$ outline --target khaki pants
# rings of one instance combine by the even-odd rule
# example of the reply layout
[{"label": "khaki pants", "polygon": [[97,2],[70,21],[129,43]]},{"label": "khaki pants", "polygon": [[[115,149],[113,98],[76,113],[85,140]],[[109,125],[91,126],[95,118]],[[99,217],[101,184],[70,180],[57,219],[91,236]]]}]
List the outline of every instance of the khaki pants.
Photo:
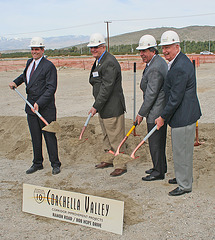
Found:
[{"label": "khaki pants", "polygon": [[[107,151],[111,150],[115,152],[117,149],[119,145],[125,136],[125,121],[124,114],[123,114],[118,117],[103,119],[102,119],[99,114],[99,120],[104,137],[103,140],[103,147],[105,151]],[[122,148],[123,150],[123,145]]]}]

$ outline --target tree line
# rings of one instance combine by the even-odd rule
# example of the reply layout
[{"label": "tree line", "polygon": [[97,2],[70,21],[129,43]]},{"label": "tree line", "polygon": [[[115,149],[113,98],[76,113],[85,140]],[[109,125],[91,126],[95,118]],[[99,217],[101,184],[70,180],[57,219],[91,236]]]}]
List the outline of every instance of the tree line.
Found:
[{"label": "tree line", "polygon": [[[181,51],[186,54],[198,54],[203,51],[208,50],[214,53],[215,51],[215,41],[206,41],[202,42],[188,41],[184,41],[180,43]],[[49,57],[72,56],[74,56],[91,55],[90,50],[87,46],[73,46],[73,47],[66,49],[58,49],[50,50],[52,49],[45,50],[45,55]],[[110,46],[110,53],[117,55],[133,54],[137,54],[140,52],[135,48],[139,45],[137,44],[130,44],[126,45],[123,44],[119,45]],[[27,52],[1,53],[1,58],[16,58],[25,57],[29,58],[31,57],[31,53],[29,51]],[[159,53],[162,53],[162,49],[158,45],[158,49]],[[159,41],[158,44],[160,43]]]}]

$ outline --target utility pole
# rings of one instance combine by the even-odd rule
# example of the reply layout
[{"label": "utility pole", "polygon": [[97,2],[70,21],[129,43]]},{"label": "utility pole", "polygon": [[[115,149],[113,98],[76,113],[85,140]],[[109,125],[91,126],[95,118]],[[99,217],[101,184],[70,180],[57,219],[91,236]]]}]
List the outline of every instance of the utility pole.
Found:
[{"label": "utility pole", "polygon": [[210,31],[209,34],[209,48],[208,46],[209,49],[209,53],[210,51]]},{"label": "utility pole", "polygon": [[109,51],[109,23],[113,23],[110,21],[105,21],[103,22],[107,24],[107,35],[108,49],[108,53]]}]

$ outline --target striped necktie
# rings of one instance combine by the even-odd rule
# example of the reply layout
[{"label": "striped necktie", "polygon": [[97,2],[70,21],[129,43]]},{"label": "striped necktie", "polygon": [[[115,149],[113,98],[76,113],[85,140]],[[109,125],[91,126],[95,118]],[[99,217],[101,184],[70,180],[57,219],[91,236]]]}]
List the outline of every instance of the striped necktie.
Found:
[{"label": "striped necktie", "polygon": [[34,61],[32,69],[30,75],[29,80],[29,82],[34,72],[35,68],[35,61]]}]

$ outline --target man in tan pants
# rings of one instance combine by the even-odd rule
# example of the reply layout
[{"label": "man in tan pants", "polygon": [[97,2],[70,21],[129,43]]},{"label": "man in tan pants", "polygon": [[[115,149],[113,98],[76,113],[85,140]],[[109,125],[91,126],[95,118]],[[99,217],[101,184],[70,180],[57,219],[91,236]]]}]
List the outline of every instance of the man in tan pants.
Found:
[{"label": "man in tan pants", "polygon": [[[114,153],[117,149],[118,146],[123,139],[125,135],[125,126],[124,113],[126,109],[124,96],[122,86],[122,82],[121,69],[120,65],[114,56],[107,52],[106,50],[104,37],[100,33],[95,33],[91,35],[89,44],[87,45],[90,49],[95,61],[92,67],[90,74],[89,81],[93,88],[93,94],[95,101],[92,107],[89,112],[94,116],[98,111],[100,124],[104,135],[103,143],[105,154],[105,158],[102,154],[102,160],[100,164],[96,165],[96,168],[101,168],[101,169],[113,166]],[[121,168],[116,168],[112,174],[111,172],[111,176],[120,176],[128,170]]]}]

